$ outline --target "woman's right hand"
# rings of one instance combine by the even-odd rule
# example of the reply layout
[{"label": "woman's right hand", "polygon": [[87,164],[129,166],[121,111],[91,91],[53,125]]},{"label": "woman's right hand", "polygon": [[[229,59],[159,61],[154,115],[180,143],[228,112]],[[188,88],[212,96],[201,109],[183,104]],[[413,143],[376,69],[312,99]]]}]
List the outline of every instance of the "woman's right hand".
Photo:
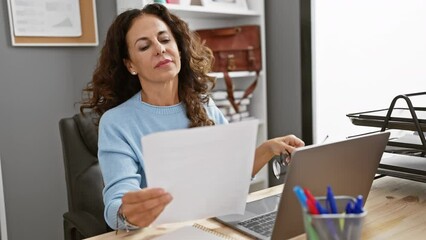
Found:
[{"label": "woman's right hand", "polygon": [[160,214],[164,209],[172,200],[172,196],[163,189],[159,188],[145,188],[140,190],[126,193],[122,199],[121,212],[126,218],[128,222],[134,225],[141,227],[145,227],[150,225]]}]

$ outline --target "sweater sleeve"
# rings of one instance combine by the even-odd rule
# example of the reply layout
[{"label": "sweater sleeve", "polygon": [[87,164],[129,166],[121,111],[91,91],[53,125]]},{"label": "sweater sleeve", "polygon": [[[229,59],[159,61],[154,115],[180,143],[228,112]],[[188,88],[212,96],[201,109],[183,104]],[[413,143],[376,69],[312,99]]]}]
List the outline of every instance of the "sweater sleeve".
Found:
[{"label": "sweater sleeve", "polygon": [[117,218],[117,213],[122,201],[122,197],[126,192],[140,190],[141,176],[138,172],[140,165],[135,153],[130,144],[128,143],[125,129],[117,123],[123,122],[119,119],[115,119],[113,115],[109,115],[108,112],[102,116],[99,127],[98,153],[98,157],[105,185],[103,192],[105,209],[104,212],[104,217],[108,225],[113,229],[124,229],[124,223]]},{"label": "sweater sleeve", "polygon": [[206,106],[206,109],[209,116],[217,125],[224,124],[228,124],[228,121],[220,110],[214,102],[212,98],[209,98],[209,101]]}]

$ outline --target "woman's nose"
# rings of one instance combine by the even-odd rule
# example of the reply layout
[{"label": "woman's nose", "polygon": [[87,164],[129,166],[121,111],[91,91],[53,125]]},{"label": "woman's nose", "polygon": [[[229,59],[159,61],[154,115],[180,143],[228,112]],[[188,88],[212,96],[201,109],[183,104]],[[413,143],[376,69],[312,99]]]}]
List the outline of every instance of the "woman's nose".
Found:
[{"label": "woman's nose", "polygon": [[156,55],[161,55],[165,53],[165,46],[160,43],[157,43],[156,50]]}]

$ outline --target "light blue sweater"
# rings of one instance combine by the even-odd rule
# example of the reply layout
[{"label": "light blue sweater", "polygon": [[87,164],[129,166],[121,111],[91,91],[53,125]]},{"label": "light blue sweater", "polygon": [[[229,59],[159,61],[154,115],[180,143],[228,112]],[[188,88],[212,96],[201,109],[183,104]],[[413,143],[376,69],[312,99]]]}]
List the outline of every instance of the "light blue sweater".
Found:
[{"label": "light blue sweater", "polygon": [[[139,92],[127,101],[116,107],[109,110],[102,115],[99,126],[98,157],[105,185],[103,193],[105,208],[104,215],[106,221],[111,228],[116,229],[118,224],[118,229],[124,229],[124,225],[122,221],[117,221],[117,212],[121,203],[121,199],[124,194],[130,191],[135,191],[146,187],[146,180],[144,170],[144,160],[141,143],[141,138],[146,135],[156,132],[171,130],[188,128],[189,124],[189,120],[186,116],[185,105],[182,103],[172,106],[153,106],[141,101],[141,93]],[[224,116],[211,99],[209,103],[204,106],[210,118],[217,124],[223,124],[228,123]]]}]

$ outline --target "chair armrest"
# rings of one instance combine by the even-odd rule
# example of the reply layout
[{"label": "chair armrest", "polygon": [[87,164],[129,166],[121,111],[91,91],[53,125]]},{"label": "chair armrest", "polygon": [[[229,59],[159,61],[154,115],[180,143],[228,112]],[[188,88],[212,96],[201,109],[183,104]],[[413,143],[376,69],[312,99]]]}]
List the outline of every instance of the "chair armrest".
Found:
[{"label": "chair armrest", "polygon": [[111,230],[107,227],[106,223],[102,223],[97,220],[94,216],[87,212],[83,211],[77,211],[75,212],[68,212],[64,214],[63,215],[64,221],[71,225],[74,228],[83,236],[86,238],[94,236],[108,232]]}]

